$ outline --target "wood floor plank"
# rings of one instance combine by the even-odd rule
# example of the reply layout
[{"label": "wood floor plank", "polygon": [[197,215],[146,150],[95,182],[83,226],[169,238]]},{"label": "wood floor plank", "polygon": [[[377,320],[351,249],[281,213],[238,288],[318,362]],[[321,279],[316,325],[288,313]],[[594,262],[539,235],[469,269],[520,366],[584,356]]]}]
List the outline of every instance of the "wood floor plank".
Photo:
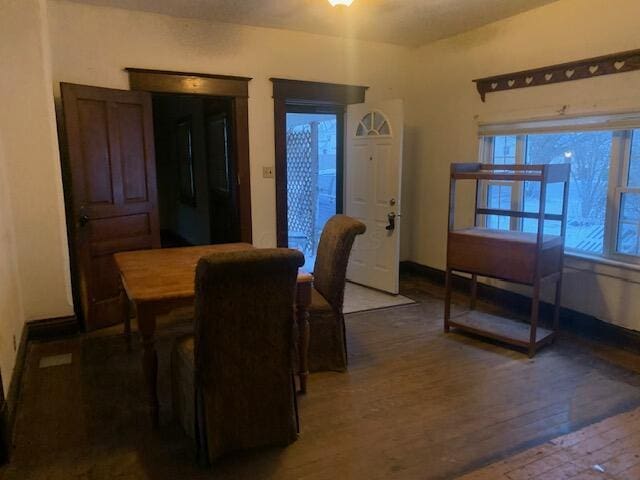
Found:
[{"label": "wood floor plank", "polygon": [[[299,397],[301,432],[299,440],[285,449],[265,449],[228,456],[209,470],[198,467],[189,441],[171,419],[169,354],[174,338],[191,327],[187,324],[171,327],[171,319],[163,320],[157,342],[160,364],[159,392],[161,403],[162,427],[156,432],[148,427],[138,345],[128,353],[122,337],[105,334],[78,336],[61,342],[37,343],[30,345],[18,418],[14,462],[0,471],[6,480],[58,478],[235,479],[451,479],[475,470],[473,478],[502,479],[507,473],[523,475],[533,472],[541,478],[568,478],[586,474],[579,449],[599,447],[598,440],[609,442],[593,451],[613,471],[630,476],[637,467],[629,453],[636,445],[637,431],[615,419],[609,427],[599,426],[552,443],[552,439],[640,406],[639,356],[626,354],[564,335],[531,360],[520,351],[467,334],[443,334],[443,308],[441,288],[414,277],[402,277],[401,292],[419,303],[376,311],[346,315],[350,367],[347,373],[324,372],[309,376],[309,394]],[[70,366],[51,367],[51,376],[45,377],[36,369],[40,356],[58,354],[71,349],[77,362]],[[500,307],[479,303],[479,308],[498,315]],[[465,304],[456,304],[453,313],[465,312]],[[559,450],[573,458],[565,464]],[[630,434],[619,435],[623,425]]]}]

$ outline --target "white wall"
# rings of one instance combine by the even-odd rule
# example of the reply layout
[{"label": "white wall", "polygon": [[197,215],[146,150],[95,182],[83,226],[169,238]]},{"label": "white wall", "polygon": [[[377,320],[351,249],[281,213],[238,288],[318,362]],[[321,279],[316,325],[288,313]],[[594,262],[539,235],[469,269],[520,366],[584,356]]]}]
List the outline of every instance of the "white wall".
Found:
[{"label": "white wall", "polygon": [[[405,174],[416,180],[412,187],[412,209],[408,221],[413,226],[409,256],[415,261],[438,268],[445,267],[449,163],[478,160],[477,123],[553,116],[566,106],[566,115],[634,109],[640,111],[640,71],[561,84],[488,94],[485,104],[481,102],[472,79],[586,58],[640,47],[640,31],[637,27],[640,10],[639,0],[562,0],[557,2],[458,36],[421,47],[411,59],[413,71],[407,122],[415,134],[415,156],[418,160]],[[640,318],[634,313],[640,310],[640,284],[613,278],[621,274],[608,267],[606,275],[585,271],[593,267],[583,262],[569,262],[574,268],[567,268],[564,305],[620,325],[640,330]],[[472,213],[473,192],[467,188],[461,196],[460,208]]]},{"label": "white wall", "polygon": [[14,340],[19,343],[24,321],[69,315],[73,312],[70,290],[68,258],[60,173],[50,77],[50,62],[48,56],[48,34],[46,28],[46,2],[42,0],[3,0],[0,4],[0,135],[2,143],[0,147],[0,361],[5,388],[10,380],[15,360]]},{"label": "white wall", "polygon": [[261,246],[275,246],[275,180],[261,178],[262,166],[274,165],[274,139],[272,85],[268,78],[277,77],[328,82],[368,85],[367,99],[402,98],[410,49],[378,43],[353,41],[296,32],[183,19],[161,15],[84,5],[61,1],[50,1],[49,7],[55,95],[59,95],[58,83],[62,81],[124,89],[128,89],[128,78],[122,68],[133,67],[247,76],[254,78],[249,84],[249,126],[252,192],[253,234],[255,244]]},{"label": "white wall", "polygon": [[12,205],[5,173],[5,154],[1,136],[0,139],[0,370],[2,376],[4,391],[7,392],[8,387],[14,367],[15,357],[14,340],[16,346],[20,341],[24,319],[24,314],[18,280],[18,274]]},{"label": "white wall", "polygon": [[0,30],[2,37],[0,45],[0,90],[2,97],[0,112],[0,128],[4,141],[7,189],[12,200],[20,288],[23,295],[26,319],[30,320],[68,315],[73,313],[69,280],[68,253],[55,118],[51,93],[50,62],[48,55],[48,34],[46,28],[46,2],[42,0],[4,0],[0,13]]}]

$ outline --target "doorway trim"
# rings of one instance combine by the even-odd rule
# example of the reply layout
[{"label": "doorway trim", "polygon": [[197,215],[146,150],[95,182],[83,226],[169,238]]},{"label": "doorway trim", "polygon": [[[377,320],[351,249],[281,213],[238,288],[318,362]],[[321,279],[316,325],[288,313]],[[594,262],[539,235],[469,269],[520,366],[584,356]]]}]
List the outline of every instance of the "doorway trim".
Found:
[{"label": "doorway trim", "polygon": [[242,242],[252,243],[251,187],[250,180],[249,134],[248,119],[248,82],[253,78],[234,76],[146,69],[128,67],[124,69],[129,73],[130,90],[146,91],[152,93],[169,93],[202,95],[222,97],[228,97],[232,99],[233,126],[235,133],[233,137],[234,147],[236,154],[236,163],[240,233],[240,238]]},{"label": "doorway trim", "polygon": [[[288,108],[312,108],[318,113],[322,113],[323,108],[328,112],[343,111],[347,105],[357,103],[364,103],[367,86],[359,86],[275,78],[270,78],[273,84],[274,115],[275,155],[276,218],[276,235],[278,247],[288,247],[287,192],[286,132],[286,116]],[[344,139],[342,137],[339,141],[344,152]],[[343,161],[343,154],[337,154],[341,164]]]}]

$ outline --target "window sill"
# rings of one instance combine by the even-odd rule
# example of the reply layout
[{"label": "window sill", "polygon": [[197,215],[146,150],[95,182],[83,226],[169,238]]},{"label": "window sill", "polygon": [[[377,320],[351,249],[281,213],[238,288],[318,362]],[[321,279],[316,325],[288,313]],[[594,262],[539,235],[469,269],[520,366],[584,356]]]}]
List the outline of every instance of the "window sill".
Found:
[{"label": "window sill", "polygon": [[640,284],[640,265],[627,263],[607,258],[576,253],[574,252],[565,252],[565,268],[609,277]]}]

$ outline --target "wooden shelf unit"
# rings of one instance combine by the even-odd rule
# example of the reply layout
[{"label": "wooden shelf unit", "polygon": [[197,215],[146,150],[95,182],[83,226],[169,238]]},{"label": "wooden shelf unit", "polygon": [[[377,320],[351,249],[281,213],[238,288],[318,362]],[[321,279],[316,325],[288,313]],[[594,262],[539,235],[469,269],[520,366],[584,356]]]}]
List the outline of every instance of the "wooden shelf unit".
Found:
[{"label": "wooden shelf unit", "polygon": [[[451,165],[444,325],[445,333],[455,328],[504,342],[516,346],[526,348],[531,358],[541,346],[553,341],[558,331],[568,196],[568,185],[570,174],[570,164],[536,165],[501,165],[474,163],[455,163]],[[529,325],[519,322],[474,311],[476,302],[478,276],[489,277],[533,287],[531,315]],[[539,211],[535,212],[486,208],[479,206],[479,181],[528,182],[540,182]],[[454,229],[456,184],[457,180],[472,180],[476,182],[476,202],[473,228]],[[471,311],[451,319],[451,279],[453,271],[471,274]],[[533,233],[511,230],[500,230],[485,228],[479,225],[479,217],[489,215],[537,220],[537,232]],[[555,300],[552,330],[538,328],[540,292],[543,282],[555,282]],[[562,214],[546,213],[547,186],[554,183],[563,183]],[[560,221],[560,235],[544,234],[545,220]]]}]

